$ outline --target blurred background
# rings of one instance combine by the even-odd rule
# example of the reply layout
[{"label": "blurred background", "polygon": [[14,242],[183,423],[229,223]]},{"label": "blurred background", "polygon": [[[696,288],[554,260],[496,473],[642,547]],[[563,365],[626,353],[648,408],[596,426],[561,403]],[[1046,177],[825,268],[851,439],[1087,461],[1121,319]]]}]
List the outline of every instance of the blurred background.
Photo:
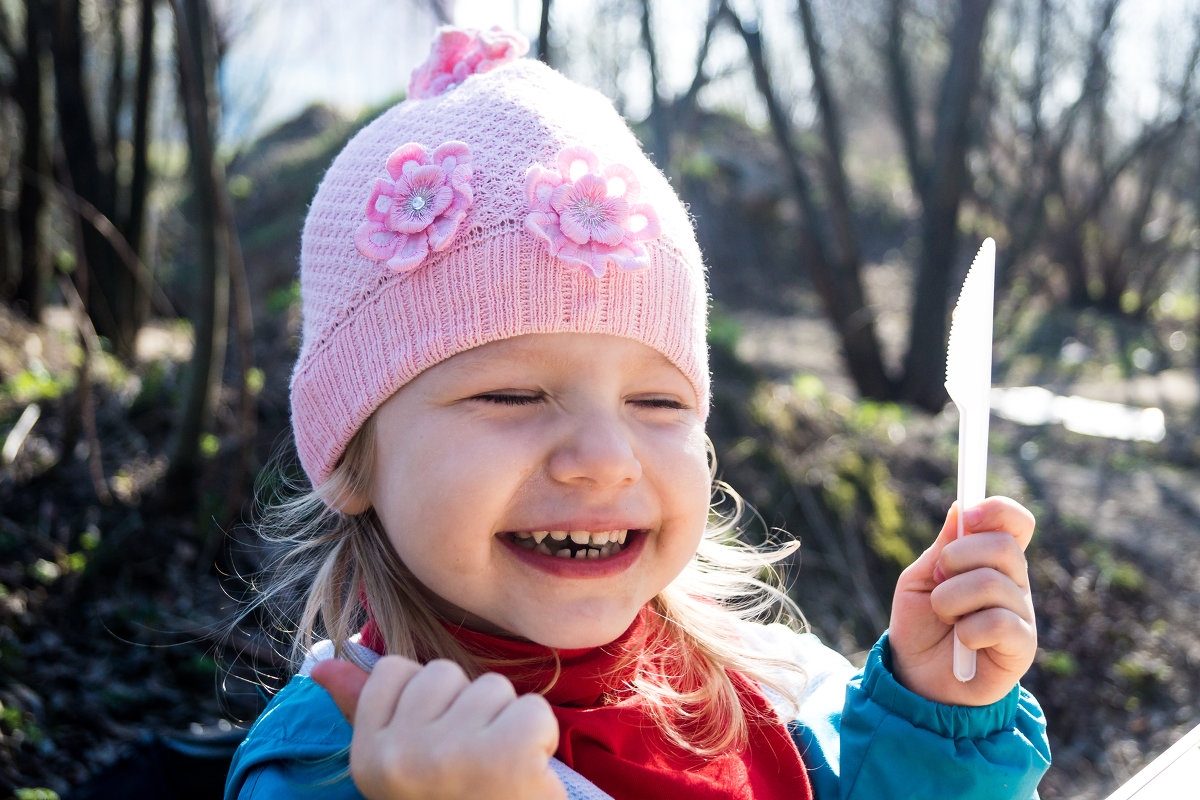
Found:
[{"label": "blurred background", "polygon": [[948,314],[975,249],[986,235],[999,243],[989,491],[1019,497],[1040,519],[1030,558],[1041,633],[1037,661],[1026,681],[1047,710],[1056,763],[1042,785],[1043,798],[1102,798],[1200,720],[1200,429],[1197,425],[1200,317],[1200,6],[1193,0],[758,0],[401,1],[320,0],[0,0],[0,793],[26,798],[85,795],[126,766],[186,785],[176,796],[200,796],[223,777],[218,763],[285,670],[269,620],[250,619],[226,635],[247,579],[271,557],[253,542],[254,503],[299,473],[289,460],[287,381],[298,343],[297,247],[305,209],[327,164],[356,128],[400,98],[438,23],[515,26],[532,40],[531,54],[611,96],[691,208],[710,268],[715,405],[710,428],[724,477],[758,509],[747,536],[796,536],[803,544],[788,580],[816,633],[859,660],[886,623],[894,577],[932,537],[955,494],[957,416],[943,389]]}]

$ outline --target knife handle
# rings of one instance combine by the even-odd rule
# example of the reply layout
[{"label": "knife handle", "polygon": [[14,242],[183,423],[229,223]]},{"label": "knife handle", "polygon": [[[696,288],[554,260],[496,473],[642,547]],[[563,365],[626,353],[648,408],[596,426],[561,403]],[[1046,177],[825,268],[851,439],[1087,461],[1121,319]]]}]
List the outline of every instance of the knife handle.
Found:
[{"label": "knife handle", "polygon": [[976,652],[967,648],[959,639],[956,630],[954,636],[953,667],[953,673],[956,679],[964,683],[969,681],[976,675]]},{"label": "knife handle", "polygon": [[[960,409],[959,436],[957,539],[961,539],[965,534],[963,519],[964,511],[984,500],[986,472],[988,411],[968,406]],[[955,629],[953,647],[953,673],[956,679],[964,683],[970,681],[976,674],[976,652],[963,645]]]}]

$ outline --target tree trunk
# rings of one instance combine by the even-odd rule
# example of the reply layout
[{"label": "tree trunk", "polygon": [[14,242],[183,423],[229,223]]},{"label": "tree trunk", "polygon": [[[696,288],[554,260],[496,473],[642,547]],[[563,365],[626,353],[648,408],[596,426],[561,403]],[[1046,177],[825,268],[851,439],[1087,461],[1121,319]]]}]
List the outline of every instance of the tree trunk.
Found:
[{"label": "tree trunk", "polygon": [[946,399],[944,384],[944,356],[948,324],[948,303],[951,287],[951,275],[958,249],[959,237],[958,216],[966,180],[966,157],[969,141],[969,129],[980,72],[984,34],[992,0],[965,0],[960,5],[952,36],[951,53],[942,82],[930,168],[922,197],[922,255],[916,278],[901,397],[929,410],[941,409]]},{"label": "tree trunk", "polygon": [[539,31],[537,45],[537,58],[544,63],[551,66],[549,44],[551,0],[542,0],[541,5],[541,12],[539,24]]},{"label": "tree trunk", "polygon": [[[132,136],[131,171],[126,212],[120,226],[125,239],[145,264],[153,264],[146,250],[144,232],[145,228],[146,202],[150,188],[150,177],[148,165],[149,135],[149,115],[154,68],[153,45],[155,26],[155,0],[140,0],[139,48],[134,94],[134,111]],[[131,304],[139,325],[149,316],[150,294],[143,281],[135,281],[131,289]]]},{"label": "tree trunk", "polygon": [[[110,220],[114,219],[115,187],[112,161],[96,139],[82,76],[82,36],[79,0],[58,0],[51,30],[59,133],[67,166],[75,192],[94,207],[101,216]],[[88,291],[84,295],[90,317],[98,333],[108,338],[115,354],[125,360],[132,357],[138,324],[128,304],[129,290],[134,284],[134,277],[120,262],[107,239],[90,223],[82,232],[83,254],[90,268]]]},{"label": "tree trunk", "polygon": [[651,157],[657,166],[664,172],[668,170],[670,163],[670,131],[661,95],[657,51],[651,23],[652,17],[650,0],[641,0],[640,9],[641,39],[649,61],[651,105],[649,119],[653,133],[653,141]]},{"label": "tree trunk", "polygon": [[220,166],[215,157],[215,47],[210,10],[205,0],[173,0],[178,55],[181,99],[183,103],[189,146],[189,169],[194,189],[195,217],[193,229],[197,238],[198,279],[197,306],[194,312],[193,324],[195,344],[183,410],[171,454],[169,471],[164,484],[167,493],[192,493],[199,470],[199,440],[210,415],[211,402],[224,364],[229,312],[229,268],[218,232],[219,185],[218,174]]},{"label": "tree trunk", "polygon": [[823,161],[823,170],[829,196],[829,213],[836,246],[839,272],[860,271],[861,255],[850,202],[848,183],[844,167],[844,148],[840,114],[834,99],[827,73],[823,49],[815,24],[810,0],[799,0],[798,8],[812,75],[826,155]]},{"label": "tree trunk", "polygon": [[803,267],[807,270],[842,346],[847,369],[861,395],[878,399],[894,399],[894,387],[884,368],[873,315],[865,301],[859,264],[846,262],[834,265],[821,229],[820,215],[809,181],[792,140],[790,124],[774,92],[765,62],[760,33],[745,26],[726,4],[722,10],[745,41],[757,87],[765,102],[774,136],[783,156],[802,214],[799,244]]},{"label": "tree trunk", "polygon": [[48,168],[44,143],[44,111],[41,92],[42,82],[41,56],[44,52],[43,36],[45,7],[44,0],[29,0],[26,7],[24,52],[16,59],[14,84],[16,102],[21,110],[23,129],[19,198],[16,214],[17,238],[20,248],[18,281],[14,299],[17,308],[33,321],[39,320],[43,305],[43,285],[47,277],[46,260],[42,251],[39,220],[46,200],[40,178]]}]

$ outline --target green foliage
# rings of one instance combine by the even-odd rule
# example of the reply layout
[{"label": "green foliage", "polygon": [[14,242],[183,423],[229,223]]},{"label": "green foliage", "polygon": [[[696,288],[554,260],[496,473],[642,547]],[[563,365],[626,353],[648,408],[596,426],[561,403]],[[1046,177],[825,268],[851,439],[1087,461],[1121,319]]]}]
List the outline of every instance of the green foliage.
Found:
[{"label": "green foliage", "polygon": [[34,787],[17,789],[15,793],[16,800],[59,800],[59,794],[51,789],[42,787]]},{"label": "green foliage", "polygon": [[699,181],[710,181],[718,177],[720,168],[715,158],[706,150],[698,148],[673,158],[675,168],[681,176]]},{"label": "green foliage", "polygon": [[1176,291],[1168,291],[1161,295],[1150,308],[1152,318],[1158,320],[1170,319],[1184,324],[1194,322],[1200,315],[1200,295],[1192,293]]},{"label": "green foliage", "polygon": [[62,576],[62,569],[57,563],[44,558],[39,558],[27,568],[30,577],[44,585],[50,586]]},{"label": "green foliage", "polygon": [[209,459],[213,458],[219,453],[220,447],[220,439],[216,435],[209,433],[201,434],[199,445],[200,453],[203,458]]},{"label": "green foliage", "polygon": [[7,400],[19,405],[48,400],[55,400],[73,388],[75,384],[74,372],[64,372],[57,375],[51,373],[40,360],[34,360],[27,368],[17,373],[0,385],[0,401]]},{"label": "green foliage", "polygon": [[1156,685],[1164,683],[1171,677],[1171,668],[1160,659],[1142,651],[1125,654],[1113,667],[1113,671],[1118,677],[1132,686],[1135,691],[1143,692],[1151,689]]},{"label": "green foliage", "polygon": [[265,374],[263,370],[256,367],[252,367],[247,372],[246,378],[248,391],[253,395],[259,395],[262,391],[265,385]]},{"label": "green foliage", "polygon": [[741,325],[733,318],[720,313],[715,308],[710,316],[707,337],[710,345],[723,348],[730,352],[734,351],[742,334]]},{"label": "green foliage", "polygon": [[228,181],[227,186],[231,196],[237,199],[241,200],[249,197],[253,189],[253,182],[249,176],[242,174],[238,174],[230,177]]},{"label": "green foliage", "polygon": [[821,401],[826,398],[828,391],[820,377],[810,373],[799,373],[793,377],[792,386],[793,391],[802,399],[808,401]]},{"label": "green foliage", "polygon": [[1043,670],[1048,673],[1059,677],[1068,678],[1078,674],[1080,667],[1078,661],[1070,652],[1058,650],[1045,650],[1038,653],[1037,660]]},{"label": "green foliage", "polygon": [[848,417],[847,422],[851,430],[861,433],[887,434],[897,425],[903,426],[911,415],[910,408],[895,403],[874,401],[867,399],[860,399],[851,406],[851,412]]},{"label": "green foliage", "polygon": [[1098,568],[1097,585],[1098,590],[1112,589],[1130,594],[1142,594],[1146,589],[1147,577],[1140,567],[1130,561],[1118,558],[1105,546],[1092,543],[1083,548],[1091,561]]},{"label": "green foliage", "polygon": [[891,488],[891,471],[882,459],[872,456],[865,457],[853,451],[843,453],[835,469],[833,478],[825,484],[826,502],[841,516],[852,516],[859,510],[866,515],[865,525],[867,542],[874,553],[885,562],[901,570],[915,559],[916,555],[913,545],[917,535],[907,520],[900,495]]},{"label": "green foliage", "polygon": [[0,704],[0,739],[15,739],[19,741],[27,741],[36,745],[44,741],[45,736],[31,714],[10,701],[10,705]]},{"label": "green foliage", "polygon": [[300,284],[298,278],[286,286],[272,291],[268,296],[266,306],[268,311],[273,314],[280,314],[287,313],[289,309],[300,306]]}]

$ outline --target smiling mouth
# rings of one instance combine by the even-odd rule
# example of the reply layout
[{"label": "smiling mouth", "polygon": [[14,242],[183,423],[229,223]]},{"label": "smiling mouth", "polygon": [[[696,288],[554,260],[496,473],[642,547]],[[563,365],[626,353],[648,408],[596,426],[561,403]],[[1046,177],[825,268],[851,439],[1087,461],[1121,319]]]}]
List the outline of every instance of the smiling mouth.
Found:
[{"label": "smiling mouth", "polygon": [[562,558],[581,560],[597,560],[609,558],[626,549],[628,538],[642,532],[637,530],[585,531],[561,531],[525,531],[509,532],[508,535],[518,547],[548,556]]}]

